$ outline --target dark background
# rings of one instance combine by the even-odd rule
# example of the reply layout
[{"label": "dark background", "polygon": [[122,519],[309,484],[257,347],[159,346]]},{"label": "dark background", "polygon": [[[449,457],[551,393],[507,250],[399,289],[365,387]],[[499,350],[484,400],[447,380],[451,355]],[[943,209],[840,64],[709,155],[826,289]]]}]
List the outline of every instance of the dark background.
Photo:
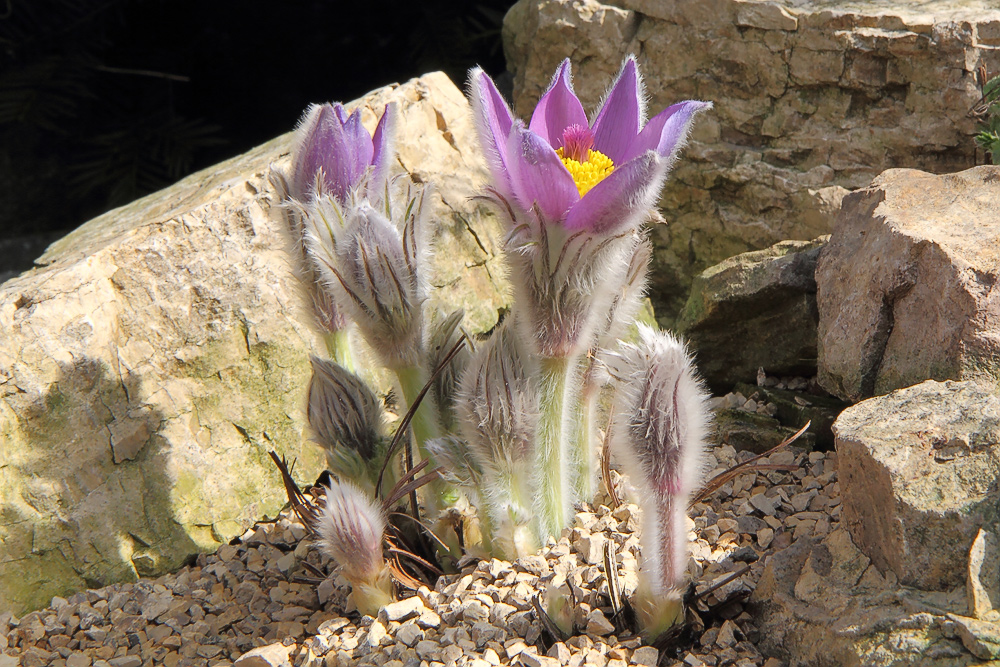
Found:
[{"label": "dark background", "polygon": [[505,70],[500,33],[503,16],[515,0],[374,0],[355,2],[331,0],[0,0],[0,281],[20,261],[29,265],[48,241],[109,209],[164,187],[194,171],[243,152],[293,128],[303,109],[311,102],[349,101],[375,88],[441,69],[463,86],[467,69],[477,64],[496,77]]}]

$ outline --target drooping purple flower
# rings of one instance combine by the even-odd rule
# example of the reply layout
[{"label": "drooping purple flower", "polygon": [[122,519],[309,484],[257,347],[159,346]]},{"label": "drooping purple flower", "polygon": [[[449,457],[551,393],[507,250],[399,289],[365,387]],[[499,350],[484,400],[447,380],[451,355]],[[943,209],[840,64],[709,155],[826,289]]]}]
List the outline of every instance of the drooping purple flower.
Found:
[{"label": "drooping purple flower", "polygon": [[394,103],[387,104],[373,135],[369,134],[361,122],[361,109],[355,109],[350,115],[340,103],[309,106],[301,120],[295,135],[291,179],[289,187],[291,197],[305,203],[322,194],[330,194],[341,202],[345,202],[351,190],[358,186],[371,166],[368,192],[377,198],[381,196],[389,169],[396,125],[396,107]]},{"label": "drooping purple flower", "polygon": [[628,57],[591,124],[572,88],[569,58],[562,63],[536,107],[528,126],[514,117],[490,77],[478,68],[471,71],[471,97],[480,139],[490,170],[495,191],[509,203],[525,211],[536,211],[544,224],[560,224],[567,229],[609,234],[637,225],[656,199],[668,171],[684,143],[695,115],[711,107],[711,103],[687,100],[669,107],[646,122],[641,80],[634,57]]},{"label": "drooping purple flower", "polygon": [[628,476],[638,504],[643,508],[640,538],[642,561],[634,606],[645,630],[653,639],[683,617],[682,592],[686,582],[689,547],[686,523],[688,505],[695,490],[701,486],[705,465],[705,446],[710,418],[706,393],[684,344],[669,334],[640,325],[638,344],[622,344],[619,353],[607,360],[610,372],[621,381],[614,406],[610,438],[613,453]]}]

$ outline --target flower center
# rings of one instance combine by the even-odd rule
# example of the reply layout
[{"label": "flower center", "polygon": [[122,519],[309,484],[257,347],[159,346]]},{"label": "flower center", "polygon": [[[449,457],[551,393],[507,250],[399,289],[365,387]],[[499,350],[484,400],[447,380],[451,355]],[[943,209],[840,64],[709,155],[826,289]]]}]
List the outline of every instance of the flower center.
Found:
[{"label": "flower center", "polygon": [[598,183],[610,174],[614,169],[613,161],[601,152],[593,150],[593,136],[589,128],[579,125],[573,125],[566,128],[563,133],[563,147],[559,148],[556,152],[574,180],[581,198]]}]

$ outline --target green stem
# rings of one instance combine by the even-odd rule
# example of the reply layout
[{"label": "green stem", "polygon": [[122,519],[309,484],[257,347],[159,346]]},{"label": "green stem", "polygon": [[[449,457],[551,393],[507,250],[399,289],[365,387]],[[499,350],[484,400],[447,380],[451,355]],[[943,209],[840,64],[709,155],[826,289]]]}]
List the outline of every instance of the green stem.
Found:
[{"label": "green stem", "polygon": [[538,481],[540,504],[537,518],[539,543],[544,543],[548,536],[558,537],[563,528],[568,525],[571,502],[568,476],[570,472],[568,439],[569,433],[568,417],[573,411],[571,374],[575,375],[576,359],[569,357],[541,358],[539,362],[539,388],[540,410],[537,433]]},{"label": "green stem", "polygon": [[[449,550],[456,559],[461,555],[457,535],[448,523],[439,519],[442,510],[454,504],[459,498],[456,487],[438,478],[427,485],[428,492],[423,499],[427,513],[434,523],[436,533],[449,546]],[[410,422],[410,426],[421,459],[430,458],[426,446],[427,442],[442,435],[437,407],[431,394],[427,392],[422,399]],[[393,369],[399,382],[406,408],[412,405],[425,385],[428,376],[420,366],[408,366],[397,369]]]},{"label": "green stem", "polygon": [[[425,443],[441,435],[436,406],[429,391],[423,398],[410,423],[421,457],[427,458]],[[401,388],[406,409],[413,404],[426,383],[427,376],[423,369],[418,366],[408,366],[398,369],[394,369]]]},{"label": "green stem", "polygon": [[337,331],[323,334],[323,341],[329,355],[332,360],[352,373],[356,372],[352,351],[350,345],[348,328]]}]

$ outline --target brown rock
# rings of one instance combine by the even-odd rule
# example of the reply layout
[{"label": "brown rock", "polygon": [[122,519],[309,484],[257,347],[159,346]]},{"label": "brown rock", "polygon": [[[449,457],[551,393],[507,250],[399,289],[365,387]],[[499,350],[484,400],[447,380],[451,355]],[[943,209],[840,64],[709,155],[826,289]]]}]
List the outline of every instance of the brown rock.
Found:
[{"label": "brown rock", "polygon": [[859,548],[882,570],[892,570],[902,583],[926,590],[943,590],[965,584],[969,551],[981,527],[995,531],[996,512],[1000,499],[1000,398],[972,382],[928,382],[868,400],[845,410],[834,424],[843,507],[842,519]]},{"label": "brown rock", "polygon": [[[958,628],[948,610],[964,606],[964,600],[929,594],[903,587],[882,577],[876,566],[869,563],[844,530],[837,530],[822,540],[804,538],[768,558],[760,580],[750,600],[750,608],[761,636],[760,649],[764,654],[779,657],[785,664],[830,667],[888,664],[909,667],[932,664],[936,667],[965,667],[982,663],[976,654],[965,648]],[[989,637],[980,625],[978,637],[969,636],[977,643],[977,650],[990,650]]]},{"label": "brown rock", "polygon": [[256,648],[243,654],[234,664],[235,667],[292,667],[289,658],[289,654],[296,646],[285,646],[280,643],[274,643],[269,645]]},{"label": "brown rock", "polygon": [[1000,619],[1000,540],[996,532],[980,528],[970,549],[967,588],[970,613],[978,619],[995,621]]},{"label": "brown rock", "polygon": [[816,333],[817,321],[815,267],[826,236],[811,242],[785,241],[763,250],[739,254],[707,269],[694,278],[691,293],[676,326],[696,352],[698,367],[709,386],[719,392],[731,389],[737,382],[752,382],[761,367],[770,375],[814,375],[816,367]]},{"label": "brown rock", "polygon": [[955,174],[937,176],[913,170],[889,170],[874,180],[871,186],[847,197],[830,241],[821,254],[816,273],[819,314],[819,381],[828,391],[852,402],[918,383],[926,379],[981,379],[996,381],[1000,356],[1000,301],[992,288],[1000,273],[1000,167],[979,167]]}]

